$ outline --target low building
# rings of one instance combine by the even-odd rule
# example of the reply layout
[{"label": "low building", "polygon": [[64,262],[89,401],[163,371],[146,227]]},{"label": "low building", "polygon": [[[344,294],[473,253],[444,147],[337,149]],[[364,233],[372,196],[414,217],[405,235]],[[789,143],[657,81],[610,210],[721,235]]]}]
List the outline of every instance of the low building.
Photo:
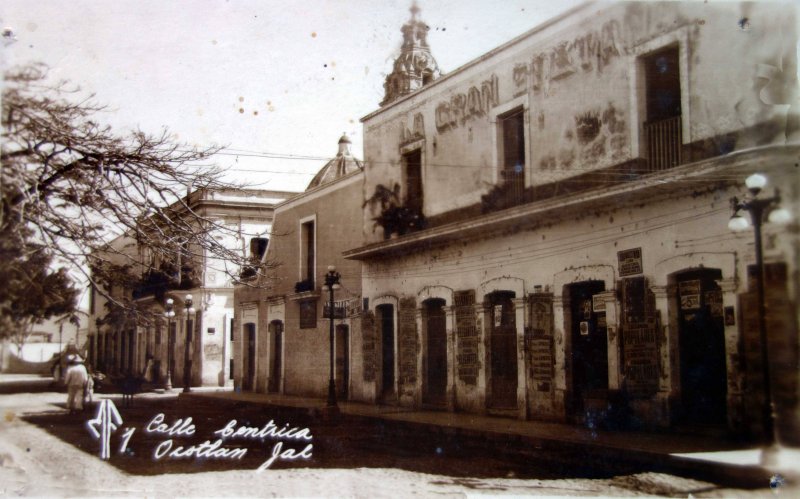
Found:
[{"label": "low building", "polygon": [[[132,264],[141,279],[131,288],[105,290],[107,295],[133,304],[137,313],[107,305],[108,301],[93,289],[90,306],[90,324],[97,324],[96,330],[90,337],[90,356],[97,367],[111,374],[134,374],[157,384],[184,386],[188,379],[191,386],[232,386],[232,337],[234,275],[246,275],[252,268],[232,268],[230,263],[206,252],[185,257],[184,261],[160,261],[149,248],[126,236],[114,241],[113,264]],[[226,228],[212,236],[223,246],[244,256],[249,254],[255,264],[265,252],[272,226],[274,206],[295,194],[291,192],[244,189],[217,189],[193,191],[184,201],[200,220]],[[165,315],[170,309],[175,314]]]},{"label": "low building", "polygon": [[[743,180],[758,171],[781,191],[780,206],[798,214],[798,110],[795,12],[792,8],[753,3],[620,2],[583,5],[537,27],[442,77],[401,64],[387,80],[387,95],[379,109],[363,118],[365,147],[363,245],[350,248],[344,256],[362,264],[362,295],[374,322],[362,326],[361,343],[352,345],[363,361],[357,391],[365,401],[603,426],[644,428],[707,425],[740,434],[763,432],[765,393],[771,393],[777,407],[781,439],[796,438],[798,414],[798,222],[786,229],[766,223],[763,228],[770,384],[766,391],[758,324],[756,253],[752,231],[730,232],[731,198],[748,198]],[[431,66],[424,25],[414,12],[402,33],[422,43],[404,50],[426,50],[427,67]],[[422,85],[398,85],[401,79],[420,79]],[[373,230],[377,219],[385,231]]]},{"label": "low building", "polygon": [[[243,282],[235,288],[236,307],[234,357],[234,376],[237,390],[323,397],[328,393],[332,346],[335,356],[334,375],[339,398],[360,397],[362,369],[361,346],[360,324],[361,300],[361,266],[358,262],[344,259],[342,253],[362,240],[363,164],[351,154],[349,138],[342,136],[337,155],[325,165],[311,181],[306,191],[276,205],[272,236],[263,261],[262,276]],[[334,291],[335,339],[330,343],[330,296],[324,285],[331,265],[340,276],[339,289]]]}]

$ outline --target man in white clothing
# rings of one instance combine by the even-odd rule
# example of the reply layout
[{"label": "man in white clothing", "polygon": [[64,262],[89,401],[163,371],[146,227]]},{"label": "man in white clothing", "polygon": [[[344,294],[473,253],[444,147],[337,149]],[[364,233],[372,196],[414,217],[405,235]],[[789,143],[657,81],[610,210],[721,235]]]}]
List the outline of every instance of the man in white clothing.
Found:
[{"label": "man in white clothing", "polygon": [[83,410],[84,387],[86,386],[89,378],[88,371],[79,356],[71,356],[68,359],[69,366],[66,373],[65,382],[68,390],[67,407],[71,414],[76,410]]}]

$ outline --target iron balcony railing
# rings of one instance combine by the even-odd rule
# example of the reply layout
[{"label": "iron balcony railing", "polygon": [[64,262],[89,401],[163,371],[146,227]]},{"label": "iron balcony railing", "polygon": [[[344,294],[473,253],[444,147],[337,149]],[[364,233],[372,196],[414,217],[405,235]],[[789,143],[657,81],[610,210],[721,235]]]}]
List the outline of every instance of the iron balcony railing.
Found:
[{"label": "iron balcony railing", "polygon": [[681,151],[682,138],[681,129],[681,115],[672,117],[661,120],[648,122],[644,124],[645,134],[647,138],[648,156],[648,167],[650,171],[658,171],[668,169],[682,164]]},{"label": "iron balcony railing", "polygon": [[508,206],[513,206],[522,204],[526,201],[525,198],[524,171],[518,171],[510,169],[501,170],[501,178]]}]

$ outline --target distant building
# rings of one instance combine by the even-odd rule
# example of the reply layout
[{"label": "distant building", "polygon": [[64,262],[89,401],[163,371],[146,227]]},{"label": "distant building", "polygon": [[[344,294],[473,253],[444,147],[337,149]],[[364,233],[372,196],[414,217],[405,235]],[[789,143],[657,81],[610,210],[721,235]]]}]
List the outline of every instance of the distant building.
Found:
[{"label": "distant building", "polygon": [[[185,358],[190,359],[191,386],[225,386],[231,383],[231,327],[233,319],[233,282],[230,276],[241,272],[245,275],[252,269],[231,269],[229,263],[207,254],[177,262],[159,262],[150,249],[124,235],[113,242],[112,264],[132,263],[142,277],[136,288],[104,290],[111,296],[125,296],[134,300],[139,314],[149,320],[134,320],[130,315],[106,306],[106,300],[94,289],[90,303],[90,324],[96,325],[90,335],[90,359],[95,366],[112,374],[132,373],[144,376],[155,383],[166,383],[168,376],[174,386],[183,386]],[[185,202],[200,217],[225,227],[227,234],[215,236],[226,247],[250,256],[253,262],[257,262],[265,251],[272,228],[274,206],[294,194],[290,192],[243,189],[193,191]],[[174,318],[165,317],[166,301],[173,299]],[[195,313],[187,316],[187,298],[190,294]],[[191,348],[186,349],[187,330]]]},{"label": "distant building", "polygon": [[341,275],[341,289],[335,292],[335,376],[339,398],[349,398],[353,389],[361,389],[361,384],[353,378],[361,376],[362,359],[354,341],[360,345],[361,281],[360,263],[342,258],[342,252],[361,241],[363,164],[351,154],[349,137],[343,136],[339,141],[339,152],[313,178],[306,191],[276,205],[273,232],[264,260],[266,277],[243,282],[235,291],[236,314],[233,370],[236,387],[244,391],[270,392],[310,396],[326,396],[328,387],[330,362],[328,294],[323,288],[328,267],[333,265]]},{"label": "distant building", "polygon": [[[351,390],[362,400],[403,406],[572,422],[583,425],[649,427],[711,425],[739,434],[761,432],[764,385],[755,296],[753,232],[733,233],[728,229],[732,196],[745,197],[744,178],[760,171],[782,192],[781,206],[798,214],[798,121],[796,13],[790,6],[753,3],[620,2],[584,5],[546,23],[439,78],[404,87],[404,61],[387,80],[386,95],[381,108],[364,117],[363,245],[352,244],[344,256],[363,265],[361,291],[366,308],[358,342],[352,343]],[[788,230],[765,223],[764,247],[771,384],[782,435],[798,436],[798,221]],[[301,330],[314,370],[324,350],[324,338]],[[403,33],[422,32],[415,13]]]}]

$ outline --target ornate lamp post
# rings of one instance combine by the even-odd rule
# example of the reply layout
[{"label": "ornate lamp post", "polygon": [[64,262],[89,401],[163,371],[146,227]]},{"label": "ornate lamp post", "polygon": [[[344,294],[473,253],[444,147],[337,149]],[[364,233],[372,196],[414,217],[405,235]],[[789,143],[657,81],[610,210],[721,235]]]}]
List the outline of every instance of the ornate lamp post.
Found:
[{"label": "ornate lamp post", "polygon": [[329,334],[330,348],[330,360],[329,383],[327,405],[328,408],[337,408],[336,391],[334,376],[334,319],[335,315],[334,310],[334,291],[340,289],[340,274],[335,269],[335,265],[328,266],[328,271],[325,277],[325,284],[324,288],[330,292],[329,300],[330,326]]},{"label": "ornate lamp post", "polygon": [[168,323],[167,333],[168,339],[167,343],[168,349],[167,377],[165,387],[165,391],[172,391],[172,378],[171,380],[173,366],[172,351],[173,346],[172,343],[172,321],[175,316],[174,306],[174,302],[172,298],[168,298],[165,303],[165,310],[164,314],[167,319]]},{"label": "ornate lamp post", "polygon": [[746,178],[745,182],[750,194],[749,199],[739,200],[736,196],[731,199],[733,214],[728,224],[729,229],[735,232],[740,232],[750,228],[750,223],[738,212],[743,211],[749,212],[755,236],[756,279],[758,310],[758,319],[759,341],[761,345],[761,359],[764,381],[764,402],[763,409],[764,440],[765,448],[762,454],[762,464],[771,464],[777,453],[777,440],[775,432],[775,409],[770,386],[770,371],[765,318],[766,312],[764,283],[764,273],[762,236],[762,224],[766,214],[770,223],[783,225],[791,221],[791,214],[784,208],[779,208],[780,200],[780,194],[777,188],[773,197],[765,198],[757,197],[767,183],[767,178],[761,174],[755,173]]},{"label": "ornate lamp post", "polygon": [[185,298],[184,303],[186,314],[186,319],[184,359],[184,375],[183,392],[190,392],[192,362],[190,358],[191,345],[193,337],[193,322],[191,318],[195,313],[196,311],[193,306],[193,298],[191,294],[187,294]]}]

